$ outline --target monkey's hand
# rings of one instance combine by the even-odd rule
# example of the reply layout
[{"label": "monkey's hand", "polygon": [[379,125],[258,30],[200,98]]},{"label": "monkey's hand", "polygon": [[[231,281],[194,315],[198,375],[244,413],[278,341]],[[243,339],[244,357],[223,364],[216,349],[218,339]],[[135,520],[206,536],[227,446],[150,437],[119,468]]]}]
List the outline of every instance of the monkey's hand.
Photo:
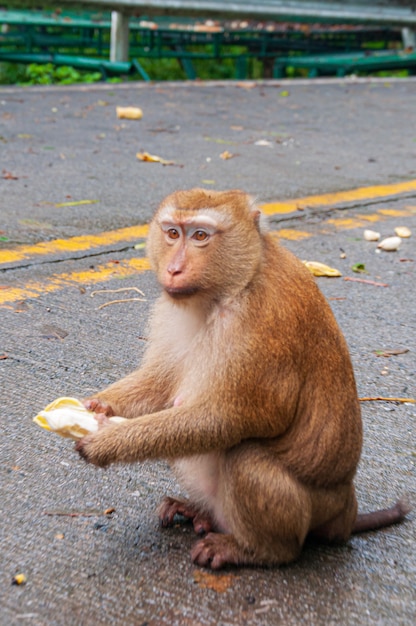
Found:
[{"label": "monkey's hand", "polygon": [[99,422],[99,430],[92,434],[86,436],[76,442],[75,449],[85,461],[99,467],[106,467],[117,460],[118,456],[117,441],[116,433],[118,426],[111,423],[105,415],[101,414],[96,416]]},{"label": "monkey's hand", "polygon": [[96,397],[88,398],[82,402],[86,409],[97,414],[103,414],[108,417],[111,417],[115,415],[115,413],[110,405]]}]

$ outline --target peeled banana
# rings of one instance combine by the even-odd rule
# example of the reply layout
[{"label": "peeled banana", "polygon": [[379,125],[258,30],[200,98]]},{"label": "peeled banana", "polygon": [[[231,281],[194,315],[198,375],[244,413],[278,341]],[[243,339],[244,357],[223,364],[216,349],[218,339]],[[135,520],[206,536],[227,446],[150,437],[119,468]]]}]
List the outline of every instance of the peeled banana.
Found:
[{"label": "peeled banana", "polygon": [[[36,424],[47,430],[55,432],[61,436],[77,440],[92,432],[98,430],[99,424],[95,417],[94,413],[86,409],[82,402],[75,398],[67,397],[60,397],[52,402],[33,419]],[[119,417],[112,417],[108,419],[112,423],[119,423],[125,420],[125,418]]]}]

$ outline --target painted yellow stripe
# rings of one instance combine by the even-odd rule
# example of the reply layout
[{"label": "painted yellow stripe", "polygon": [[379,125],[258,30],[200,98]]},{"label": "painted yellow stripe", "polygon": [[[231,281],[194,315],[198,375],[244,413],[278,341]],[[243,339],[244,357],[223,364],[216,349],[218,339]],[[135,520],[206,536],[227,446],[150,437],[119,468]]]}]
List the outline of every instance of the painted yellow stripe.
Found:
[{"label": "painted yellow stripe", "polygon": [[35,281],[29,282],[23,287],[8,287],[0,289],[0,305],[16,302],[30,298],[36,298],[74,285],[93,285],[114,278],[120,279],[135,275],[150,269],[150,265],[147,258],[135,258],[118,264],[110,263],[99,265],[93,270],[80,271],[53,275],[48,279],[42,282]]},{"label": "painted yellow stripe", "polygon": [[[105,232],[95,235],[86,235],[40,243],[28,246],[20,246],[16,248],[0,250],[0,265],[10,263],[22,261],[36,257],[62,253],[79,252],[91,250],[121,242],[131,242],[146,237],[148,232],[148,225],[141,225],[124,228],[117,230]],[[290,213],[300,208],[333,206],[342,203],[360,200],[368,200],[383,197],[396,196],[402,193],[416,191],[416,180],[396,184],[368,187],[328,194],[309,196],[276,203],[268,203],[261,206],[263,212],[268,215]],[[287,237],[282,229],[280,237],[290,239],[300,239],[305,237],[301,230],[296,238],[294,230],[286,229]],[[385,209],[386,214],[392,215],[391,210]],[[358,216],[361,217],[370,221],[370,217]]]},{"label": "painted yellow stripe", "polygon": [[270,231],[274,238],[275,237],[279,239],[283,239],[296,241],[301,240],[312,237],[312,233],[304,231],[293,229],[282,229],[275,231]]},{"label": "painted yellow stripe", "polygon": [[21,246],[17,248],[0,250],[0,264],[14,262],[32,258],[41,255],[47,255],[65,252],[66,253],[83,251],[84,250],[91,250],[116,243],[135,241],[147,236],[148,230],[148,225],[139,225],[101,233],[97,235],[87,235],[74,237],[66,239],[58,239],[48,242],[43,242],[28,246]]},{"label": "painted yellow stripe", "polygon": [[372,214],[364,215],[360,214],[350,218],[347,217],[331,218],[325,221],[324,224],[330,224],[339,228],[346,229],[350,229],[364,227],[368,227],[368,222],[374,223],[380,221],[382,221],[390,217],[407,217],[416,214],[416,206],[408,206],[402,209],[380,209]]},{"label": "painted yellow stripe", "polygon": [[344,191],[319,195],[308,196],[283,202],[271,203],[263,204],[261,208],[266,215],[290,213],[307,208],[332,206],[357,201],[369,200],[384,197],[394,196],[409,192],[416,191],[416,180],[412,180],[401,183],[358,188],[348,191]]}]

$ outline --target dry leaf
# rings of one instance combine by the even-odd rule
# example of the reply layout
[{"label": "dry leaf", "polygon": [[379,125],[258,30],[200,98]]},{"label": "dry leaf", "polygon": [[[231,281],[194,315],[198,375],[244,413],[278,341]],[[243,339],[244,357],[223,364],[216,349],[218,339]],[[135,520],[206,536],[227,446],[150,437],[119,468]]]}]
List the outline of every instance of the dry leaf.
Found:
[{"label": "dry leaf", "polygon": [[394,230],[395,233],[398,237],[403,238],[409,238],[411,235],[412,234],[410,229],[407,227],[403,226],[401,227],[396,227]]},{"label": "dry leaf", "polygon": [[200,588],[205,589],[210,589],[215,591],[218,593],[223,593],[229,589],[232,586],[236,579],[236,576],[233,574],[215,574],[204,571],[197,570],[193,572],[194,582],[197,583]]},{"label": "dry leaf", "polygon": [[342,275],[339,270],[330,267],[324,264],[319,262],[309,261],[303,261],[303,263],[310,271],[314,276],[340,277]]},{"label": "dry leaf", "polygon": [[27,579],[26,575],[21,573],[19,573],[14,576],[12,580],[12,584],[17,585],[22,585],[26,583]]},{"label": "dry leaf", "polygon": [[90,200],[87,199],[83,200],[75,201],[71,201],[60,203],[58,203],[54,204],[55,208],[67,207],[83,205],[90,204],[94,204],[99,202],[99,200]]},{"label": "dry leaf", "polygon": [[41,332],[41,336],[47,339],[56,339],[63,340],[68,334],[68,332],[61,328],[57,326],[51,324],[47,324],[42,326],[40,330]]},{"label": "dry leaf", "polygon": [[111,507],[104,510],[104,515],[110,515],[116,511],[117,510],[113,507]]},{"label": "dry leaf", "polygon": [[226,150],[220,154],[220,158],[224,160],[227,160],[233,158],[235,155],[232,153]]},{"label": "dry leaf", "polygon": [[173,161],[166,160],[156,155],[152,155],[146,152],[137,152],[136,157],[140,160],[146,162],[153,162],[160,163],[163,165],[173,165],[176,163]]},{"label": "dry leaf", "polygon": [[14,309],[13,307],[14,312],[18,313],[25,312],[29,310],[29,308],[28,304],[24,301],[17,301],[14,305]]},{"label": "dry leaf", "polygon": [[117,119],[123,119],[138,120],[142,118],[143,114],[142,110],[137,107],[124,107],[116,106]]},{"label": "dry leaf", "polygon": [[378,350],[374,352],[378,357],[384,357],[388,358],[392,356],[400,355],[409,352],[409,349],[398,349],[394,350]]},{"label": "dry leaf", "polygon": [[11,172],[4,169],[2,171],[2,178],[6,180],[18,180],[18,177],[12,174]]}]

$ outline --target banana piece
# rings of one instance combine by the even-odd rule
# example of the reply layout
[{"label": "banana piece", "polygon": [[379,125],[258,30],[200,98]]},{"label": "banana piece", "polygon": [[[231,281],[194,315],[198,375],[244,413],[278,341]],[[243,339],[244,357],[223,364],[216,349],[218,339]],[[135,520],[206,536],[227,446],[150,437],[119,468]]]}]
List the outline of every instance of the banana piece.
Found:
[{"label": "banana piece", "polygon": [[[98,430],[99,424],[95,417],[94,413],[86,409],[82,402],[75,398],[67,397],[60,397],[51,403],[33,419],[36,424],[47,430],[55,432],[61,436],[77,440],[88,434]],[[119,423],[126,420],[121,417],[112,417],[108,419],[112,423]]]}]

